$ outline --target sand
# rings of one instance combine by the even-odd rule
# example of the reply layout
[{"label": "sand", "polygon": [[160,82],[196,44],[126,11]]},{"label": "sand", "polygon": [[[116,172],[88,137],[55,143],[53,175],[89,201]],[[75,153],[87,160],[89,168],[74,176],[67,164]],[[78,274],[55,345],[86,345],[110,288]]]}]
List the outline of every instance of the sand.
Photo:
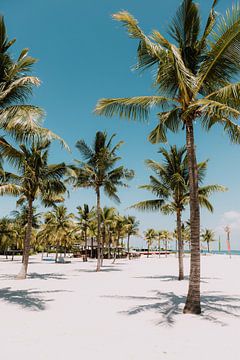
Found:
[{"label": "sand", "polygon": [[[20,268],[19,259],[13,262],[0,259],[0,312],[1,316],[0,337],[0,359],[32,359],[36,360],[59,359],[96,359],[100,360],[119,359],[147,360],[158,359],[180,360],[185,359],[239,359],[240,297],[239,275],[240,263],[240,256],[234,256],[230,259],[224,255],[202,256],[202,316],[182,315],[188,284],[187,280],[181,282],[177,281],[177,259],[173,256],[166,258],[145,258],[130,260],[118,260],[116,265],[107,260],[101,273],[95,273],[95,260],[84,263],[79,259],[73,259],[71,264],[42,263],[40,256],[31,257],[28,280],[15,280],[14,276]],[[186,274],[188,272],[189,258],[185,257]]]}]

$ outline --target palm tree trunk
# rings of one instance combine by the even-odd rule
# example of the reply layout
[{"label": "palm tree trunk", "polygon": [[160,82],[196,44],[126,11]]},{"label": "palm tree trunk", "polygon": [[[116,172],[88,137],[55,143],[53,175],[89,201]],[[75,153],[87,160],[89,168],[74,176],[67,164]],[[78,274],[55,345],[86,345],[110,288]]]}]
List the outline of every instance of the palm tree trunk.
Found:
[{"label": "palm tree trunk", "polygon": [[150,247],[148,242],[148,251],[147,258],[149,258],[149,255]]},{"label": "palm tree trunk", "polygon": [[100,231],[101,231],[100,227],[101,223],[100,216],[100,189],[98,188],[96,189],[97,201],[97,266],[96,271],[100,271],[101,263],[101,246],[100,241],[101,241],[100,237],[101,237]]},{"label": "palm tree trunk", "polygon": [[91,244],[90,257],[93,258],[93,237],[91,237]]},{"label": "palm tree trunk", "polygon": [[86,227],[84,232],[85,242],[85,256],[84,260],[86,263],[88,259],[87,258],[88,254],[87,243],[87,230]]},{"label": "palm tree trunk", "polygon": [[130,260],[130,235],[128,232],[127,243],[127,249],[128,257]]},{"label": "palm tree trunk", "polygon": [[59,245],[57,244],[56,248],[55,261],[56,263],[58,259],[59,248]]},{"label": "palm tree trunk", "polygon": [[105,229],[103,229],[102,238],[101,254],[101,267],[103,266],[104,254],[104,245],[106,241],[106,234]]},{"label": "palm tree trunk", "polygon": [[116,245],[114,248],[114,255],[113,259],[112,264],[114,264],[116,259]]},{"label": "palm tree trunk", "polygon": [[28,213],[27,224],[26,235],[24,239],[23,259],[23,263],[20,271],[18,275],[17,274],[17,279],[26,279],[27,272],[28,266],[30,249],[30,245],[32,229],[32,225],[33,207],[33,200],[31,197],[28,201]]},{"label": "palm tree trunk", "polygon": [[167,257],[168,246],[167,239],[165,239],[165,257]]},{"label": "palm tree trunk", "polygon": [[112,263],[115,263],[117,255],[117,249],[119,251],[118,245],[119,247],[119,241],[120,237],[119,236],[119,232],[118,234],[118,238],[116,239],[116,243],[114,251],[114,258]]},{"label": "palm tree trunk", "polygon": [[111,235],[109,235],[108,248],[108,259],[111,259],[111,244],[112,240],[111,239]]},{"label": "palm tree trunk", "polygon": [[210,250],[209,241],[207,241],[208,253],[210,253]]},{"label": "palm tree trunk", "polygon": [[186,137],[187,151],[188,161],[189,177],[190,199],[190,219],[191,241],[191,248],[190,271],[189,288],[187,297],[184,309],[184,313],[199,314],[201,313],[200,298],[200,213],[199,209],[198,186],[198,172],[195,151],[194,139],[193,126],[192,120],[191,119],[186,122]]},{"label": "palm tree trunk", "polygon": [[158,246],[159,256],[160,259],[160,254],[161,248],[160,243],[161,245],[160,240],[159,238],[158,242]]},{"label": "palm tree trunk", "polygon": [[181,222],[181,210],[179,209],[177,209],[177,227],[178,245],[178,252],[179,270],[179,275],[178,279],[181,280],[185,279],[184,278],[183,257],[183,243],[182,239]]}]

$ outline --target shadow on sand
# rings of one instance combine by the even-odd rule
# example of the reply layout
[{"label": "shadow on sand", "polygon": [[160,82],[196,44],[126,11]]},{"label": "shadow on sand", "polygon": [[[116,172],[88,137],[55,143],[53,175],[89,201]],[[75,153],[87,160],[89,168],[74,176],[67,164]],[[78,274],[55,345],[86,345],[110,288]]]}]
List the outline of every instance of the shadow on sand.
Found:
[{"label": "shadow on sand", "polygon": [[47,294],[51,294],[59,292],[66,292],[63,290],[41,291],[37,291],[30,289],[18,290],[14,290],[9,287],[5,287],[5,288],[0,289],[0,301],[20,306],[24,309],[27,309],[35,311],[41,311],[46,309],[47,307],[47,303],[53,301],[53,299],[44,299],[43,300],[42,295]]},{"label": "shadow on sand", "polygon": [[[58,280],[66,280],[67,278],[64,274],[56,273],[45,273],[41,274],[37,273],[30,273],[27,275],[27,279],[34,279],[47,280],[51,279]],[[1,273],[0,278],[1,281],[6,280],[16,280],[16,274],[2,274]]]},{"label": "shadow on sand", "polygon": [[[133,278],[140,279],[146,279],[155,280],[153,279],[160,280],[166,282],[179,281],[178,278],[178,276],[170,275],[165,275],[161,276],[155,275],[157,276],[141,276],[135,277]],[[207,283],[209,282],[205,280],[211,280],[213,279],[218,280],[221,278],[217,278],[209,277],[211,278],[206,277],[202,277],[201,279],[201,283]],[[189,276],[185,276],[184,279],[185,280],[189,280]]]},{"label": "shadow on sand", "polygon": [[[162,325],[173,326],[176,320],[176,316],[182,314],[186,298],[185,296],[176,295],[172,292],[163,293],[157,290],[152,290],[153,296],[105,296],[108,297],[125,300],[131,300],[143,303],[132,307],[128,310],[119,312],[122,314],[130,316],[138,314],[147,311],[153,311],[160,315],[160,319],[156,321],[156,325]],[[218,319],[222,316],[226,318],[228,316],[238,318],[240,317],[240,296],[230,296],[217,292],[213,292],[211,293],[203,293],[201,298],[202,310],[201,319],[213,322],[222,326],[228,325],[227,321]]]},{"label": "shadow on sand", "polygon": [[[121,269],[116,268],[118,267],[112,266],[103,266],[99,272],[99,273],[106,272],[118,272],[123,270]],[[96,268],[92,269],[85,269],[81,268],[83,269],[77,269],[74,271],[79,272],[85,272],[90,273],[88,272],[96,273]]]}]

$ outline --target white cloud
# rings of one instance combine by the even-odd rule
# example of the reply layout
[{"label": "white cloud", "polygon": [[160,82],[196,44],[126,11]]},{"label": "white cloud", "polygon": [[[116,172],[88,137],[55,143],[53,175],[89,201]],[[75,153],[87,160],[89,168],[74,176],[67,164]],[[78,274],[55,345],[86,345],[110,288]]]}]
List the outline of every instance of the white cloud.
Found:
[{"label": "white cloud", "polygon": [[215,229],[216,232],[220,233],[224,233],[226,231],[224,230],[227,225],[230,226],[230,230],[232,231],[236,230],[240,231],[240,212],[233,210],[223,213],[223,215],[220,221],[220,223]]},{"label": "white cloud", "polygon": [[231,220],[240,220],[240,212],[238,212],[233,210],[231,211],[226,212],[223,214],[223,218]]}]

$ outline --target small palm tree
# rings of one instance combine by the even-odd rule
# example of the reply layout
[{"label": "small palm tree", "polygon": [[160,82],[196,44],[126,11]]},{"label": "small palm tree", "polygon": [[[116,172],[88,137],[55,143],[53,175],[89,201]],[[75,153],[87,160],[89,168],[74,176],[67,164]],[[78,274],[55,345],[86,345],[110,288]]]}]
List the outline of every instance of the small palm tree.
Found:
[{"label": "small palm tree", "polygon": [[82,230],[84,234],[85,248],[85,256],[82,260],[87,261],[88,251],[87,241],[88,241],[87,235],[90,225],[91,222],[94,215],[94,209],[92,208],[90,209],[88,205],[89,204],[84,204],[82,207],[80,206],[77,207],[78,215],[76,218],[79,226],[76,226],[75,231],[80,229]]},{"label": "small palm tree", "polygon": [[16,244],[16,237],[17,233],[16,228],[14,225],[14,223],[11,218],[6,217],[4,217],[0,219],[0,248],[5,254],[7,259],[8,257],[8,250],[13,248]]},{"label": "small palm tree", "polygon": [[216,241],[215,239],[215,235],[213,230],[209,229],[204,229],[201,235],[202,241],[207,243],[208,252],[210,252],[210,242],[212,242]]},{"label": "small palm tree", "polygon": [[171,232],[170,232],[167,230],[160,230],[158,233],[158,238],[164,241],[165,245],[165,257],[167,257],[168,253],[168,241],[171,240],[172,240],[172,236]]},{"label": "small palm tree", "polygon": [[96,134],[93,145],[92,147],[87,145],[84,140],[80,140],[76,143],[76,147],[79,151],[84,161],[77,161],[77,165],[72,166],[72,170],[75,172],[75,176],[72,176],[70,180],[73,181],[74,187],[92,188],[95,191],[97,203],[97,223],[98,227],[97,234],[98,251],[97,270],[98,272],[100,270],[101,260],[101,246],[102,248],[101,239],[101,189],[103,189],[105,194],[110,198],[118,202],[121,202],[117,194],[118,187],[125,187],[128,185],[123,181],[133,179],[134,173],[132,170],[128,170],[122,166],[116,167],[116,164],[121,158],[116,155],[116,152],[124,142],[119,142],[114,146],[112,146],[112,142],[115,136],[115,134],[108,139],[107,133],[98,131]]},{"label": "small palm tree", "polygon": [[124,217],[125,224],[127,235],[127,251],[129,259],[130,259],[130,237],[139,234],[139,221],[136,220],[136,217],[128,215]]},{"label": "small palm tree", "polygon": [[145,239],[147,243],[148,248],[148,252],[147,257],[149,257],[150,248],[153,242],[156,238],[157,234],[155,230],[151,228],[152,229],[147,229],[147,230],[144,234]]},{"label": "small palm tree", "polygon": [[64,253],[66,256],[66,251],[68,247],[73,244],[75,240],[75,236],[74,231],[76,225],[73,221],[75,217],[73,213],[68,213],[66,208],[63,204],[58,206],[54,206],[52,211],[46,213],[44,217],[45,217],[45,223],[38,235],[39,239],[47,239],[51,238],[51,244],[55,246],[56,250],[56,254],[55,261],[57,261],[60,248],[64,248]]},{"label": "small palm tree", "polygon": [[108,243],[108,258],[110,258],[111,240],[111,227],[114,220],[115,220],[116,210],[114,207],[103,207],[105,208],[101,209],[101,216],[100,214],[101,222],[101,228],[102,240],[101,259],[101,265],[103,264],[104,250],[106,243]]},{"label": "small palm tree", "polygon": [[113,15],[114,19],[121,21],[128,31],[130,37],[139,40],[137,69],[147,69],[155,65],[154,85],[156,89],[156,95],[123,98],[101,99],[98,103],[95,110],[97,114],[112,117],[117,115],[130,119],[137,119],[144,120],[148,117],[153,106],[161,109],[158,115],[158,124],[150,134],[148,139],[153,143],[160,142],[166,142],[168,131],[175,133],[185,129],[188,162],[190,193],[191,247],[191,265],[189,287],[184,313],[190,313],[197,314],[201,313],[200,298],[200,213],[198,193],[198,174],[194,135],[195,124],[200,123],[205,130],[209,130],[215,125],[221,126],[235,144],[240,142],[240,126],[235,122],[240,116],[239,106],[240,102],[240,82],[233,82],[240,72],[240,7],[236,6],[224,16],[215,12],[217,0],[213,0],[213,4],[206,22],[201,29],[201,19],[198,5],[193,0],[183,0],[176,13],[169,27],[171,42],[159,32],[154,30],[150,36],[145,35],[135,18],[125,10]]},{"label": "small palm tree", "polygon": [[30,243],[32,231],[33,209],[33,204],[36,199],[40,199],[44,206],[52,206],[54,202],[63,201],[62,195],[66,192],[66,188],[62,180],[66,172],[67,168],[64,163],[48,165],[48,157],[50,142],[46,140],[42,140],[34,141],[28,145],[24,144],[19,145],[19,148],[15,148],[8,142],[4,138],[0,138],[0,155],[7,160],[11,165],[17,169],[18,173],[8,175],[8,181],[4,184],[0,185],[0,195],[10,195],[19,197],[17,204],[27,203],[28,214],[26,233],[24,242],[23,265],[21,270],[17,277],[19,279],[26,279],[30,249]]}]

